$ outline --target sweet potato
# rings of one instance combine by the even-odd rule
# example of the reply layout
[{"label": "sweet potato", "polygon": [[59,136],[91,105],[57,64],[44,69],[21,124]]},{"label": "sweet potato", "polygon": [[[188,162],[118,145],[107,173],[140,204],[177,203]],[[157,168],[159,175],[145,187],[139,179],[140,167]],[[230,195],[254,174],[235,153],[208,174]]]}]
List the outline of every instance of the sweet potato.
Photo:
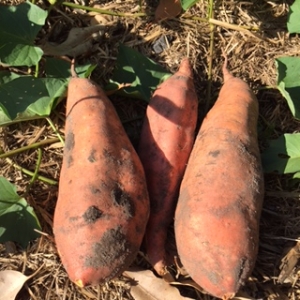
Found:
[{"label": "sweet potato", "polygon": [[57,248],[64,266],[71,280],[80,286],[93,285],[106,281],[120,274],[135,258],[141,244],[149,214],[149,200],[144,172],[139,158],[125,132],[114,108],[102,89],[88,79],[72,78],[69,83],[67,100],[65,132],[66,139],[60,176],[58,197],[54,217],[54,232]]},{"label": "sweet potato", "polygon": [[213,296],[225,299],[233,297],[252,272],[258,251],[259,229],[259,222],[263,199],[264,189],[263,176],[257,137],[258,101],[248,85],[240,79],[233,77],[227,68],[227,59],[223,68],[224,84],[220,91],[218,99],[205,118],[197,135],[180,188],[180,193],[175,214],[175,235],[178,252],[182,263],[195,282]]},{"label": "sweet potato", "polygon": [[150,262],[159,275],[164,275],[166,264],[165,244],[168,230],[170,224],[173,220],[180,184],[184,171],[195,137],[195,130],[197,119],[197,114],[198,100],[196,94],[192,76],[192,70],[188,59],[183,59],[178,71],[159,86],[153,95],[147,108],[146,115],[143,125],[138,149],[138,153],[143,164],[146,176],[150,200],[150,216],[145,235],[146,249]]}]

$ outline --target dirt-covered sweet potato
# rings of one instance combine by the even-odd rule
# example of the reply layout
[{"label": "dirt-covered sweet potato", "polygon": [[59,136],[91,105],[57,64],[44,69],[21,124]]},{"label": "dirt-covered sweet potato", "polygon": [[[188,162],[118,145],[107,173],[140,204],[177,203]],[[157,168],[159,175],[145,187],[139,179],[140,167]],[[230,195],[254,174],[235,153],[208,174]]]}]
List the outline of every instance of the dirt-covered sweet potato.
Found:
[{"label": "dirt-covered sweet potato", "polygon": [[149,213],[149,201],[144,173],[140,160],[126,134],[114,107],[101,88],[88,79],[74,78],[69,82],[67,102],[65,132],[65,146],[59,184],[59,192],[54,217],[54,232],[57,248],[63,264],[71,280],[80,286],[93,285],[109,280],[118,275],[135,259],[143,238]]},{"label": "dirt-covered sweet potato", "polygon": [[151,99],[146,111],[146,116],[142,128],[138,151],[140,157],[145,170],[149,194],[151,210],[145,236],[146,251],[150,262],[158,274],[162,276],[166,273],[167,260],[166,247],[167,233],[170,225],[173,221],[175,209],[179,192],[179,188],[195,137],[195,131],[198,113],[198,101],[193,80],[193,71],[188,59],[184,58],[181,63],[178,71],[158,86]]},{"label": "dirt-covered sweet potato", "polygon": [[225,299],[229,299],[234,296],[250,275],[254,267],[258,250],[259,228],[259,222],[263,200],[264,189],[263,176],[257,137],[258,101],[248,85],[240,79],[233,77],[228,71],[225,63],[223,68],[224,78],[224,83],[216,102],[203,121],[190,156],[180,189],[180,194],[175,216],[175,237],[180,259],[187,271],[198,284],[213,296]]}]

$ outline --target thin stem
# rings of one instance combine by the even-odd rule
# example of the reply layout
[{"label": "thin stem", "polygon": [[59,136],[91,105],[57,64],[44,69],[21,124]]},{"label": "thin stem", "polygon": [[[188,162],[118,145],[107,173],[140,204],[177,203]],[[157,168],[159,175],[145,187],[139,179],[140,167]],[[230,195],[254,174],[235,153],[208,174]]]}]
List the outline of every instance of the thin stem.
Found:
[{"label": "thin stem", "polygon": [[40,168],[42,157],[42,152],[41,148],[36,149],[38,150],[38,156],[36,164],[35,170],[31,179],[26,189],[25,194],[26,195],[27,195],[30,189],[34,183],[37,179],[38,177],[38,173]]},{"label": "thin stem", "polygon": [[222,27],[239,31],[250,31],[248,30],[254,31],[258,31],[260,30],[259,27],[253,26],[248,26],[232,24],[227,22],[222,21],[214,19],[213,17],[212,17],[208,19],[208,22],[212,24],[217,25]]},{"label": "thin stem", "polygon": [[63,5],[77,9],[81,9],[89,11],[91,11],[104,14],[113,16],[126,17],[133,17],[133,18],[149,16],[148,14],[144,13],[129,13],[115,12],[108,10],[101,9],[97,8],[80,5],[68,2],[62,2],[62,6]]},{"label": "thin stem", "polygon": [[[22,167],[19,165],[15,163],[9,158],[7,156],[6,161],[14,167],[19,170],[23,173],[27,175],[33,177],[35,173],[27,169]],[[59,183],[56,180],[50,179],[40,175],[37,175],[37,179],[51,185],[56,185]]]},{"label": "thin stem", "polygon": [[[209,51],[208,70],[208,76],[207,93],[205,109],[205,115],[209,109],[210,102],[211,100],[212,80],[213,57],[214,53],[214,31],[215,33],[214,26],[215,28],[214,24],[210,23],[210,40]],[[209,9],[208,16],[209,14],[209,19],[212,19],[214,14],[214,10],[213,7],[214,3],[213,0],[209,0]]]},{"label": "thin stem", "polygon": [[42,269],[45,265],[45,261],[35,272],[30,275],[29,275],[27,280],[32,278],[36,276],[36,274],[38,274]]},{"label": "thin stem", "polygon": [[65,143],[64,140],[59,132],[55,126],[52,121],[48,116],[46,119],[51,127],[58,137],[58,138],[64,147]]},{"label": "thin stem", "polygon": [[184,17],[183,15],[183,18],[187,18],[187,19],[199,21],[205,23],[207,23],[219,26],[224,28],[231,29],[238,31],[259,31],[259,27],[255,26],[251,26],[239,25],[229,23],[222,21],[217,20],[212,17],[210,18],[203,18],[195,16],[188,16]]},{"label": "thin stem", "polygon": [[38,148],[48,144],[52,144],[61,141],[57,138],[51,138],[53,139],[48,139],[29,145],[16,149],[0,154],[0,159],[1,159],[16,155],[28,150]]},{"label": "thin stem", "polygon": [[38,78],[39,70],[39,64],[38,62],[35,66],[35,72],[34,77],[37,78]]}]

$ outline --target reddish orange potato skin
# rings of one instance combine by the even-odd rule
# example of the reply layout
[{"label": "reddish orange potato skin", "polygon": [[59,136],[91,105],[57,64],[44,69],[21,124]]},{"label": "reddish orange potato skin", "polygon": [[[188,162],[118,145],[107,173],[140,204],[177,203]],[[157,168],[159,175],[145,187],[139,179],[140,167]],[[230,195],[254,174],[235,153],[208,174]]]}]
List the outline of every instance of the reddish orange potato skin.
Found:
[{"label": "reddish orange potato skin", "polygon": [[180,184],[185,168],[195,137],[195,130],[197,119],[197,112],[198,102],[192,76],[192,70],[187,58],[182,61],[178,71],[159,86],[153,95],[147,108],[145,120],[143,124],[138,151],[141,160],[145,171],[149,193],[151,210],[145,237],[147,254],[151,263],[159,275],[164,275],[167,263],[165,249],[168,227],[173,220]]},{"label": "reddish orange potato skin", "polygon": [[144,172],[140,161],[124,130],[116,112],[112,104],[101,89],[87,79],[72,78],[69,84],[67,104],[67,113],[65,129],[66,142],[64,152],[59,184],[59,192],[54,217],[54,232],[57,248],[64,266],[71,280],[80,286],[93,285],[109,280],[118,275],[134,260],[142,241],[149,214],[149,201]]},{"label": "reddish orange potato skin", "polygon": [[263,176],[257,138],[258,102],[255,96],[246,83],[239,79],[232,76],[224,66],[224,78],[225,82],[215,104],[204,119],[192,150],[180,189],[180,194],[175,215],[175,235],[178,252],[182,263],[193,279],[210,294],[216,297],[227,299],[233,297],[251,273],[254,267],[258,249],[259,229],[259,220],[262,206],[264,189]]}]

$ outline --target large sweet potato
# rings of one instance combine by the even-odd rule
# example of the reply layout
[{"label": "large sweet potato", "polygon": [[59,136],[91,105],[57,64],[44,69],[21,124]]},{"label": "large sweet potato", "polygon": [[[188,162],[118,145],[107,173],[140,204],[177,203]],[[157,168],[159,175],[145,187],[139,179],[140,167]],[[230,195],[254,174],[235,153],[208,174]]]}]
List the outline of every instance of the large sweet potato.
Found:
[{"label": "large sweet potato", "polygon": [[80,286],[97,284],[108,280],[118,275],[133,261],[142,242],[149,213],[149,201],[144,172],[140,161],[124,130],[114,107],[100,87],[86,79],[72,78],[69,84],[67,101],[65,133],[66,140],[60,177],[58,198],[54,218],[54,232],[56,244],[63,264],[71,280]]},{"label": "large sweet potato", "polygon": [[215,104],[204,119],[194,145],[180,189],[180,194],[175,216],[175,235],[179,256],[184,266],[193,279],[211,295],[225,299],[233,297],[252,272],[256,259],[258,249],[259,229],[259,222],[263,199],[263,175],[257,137],[258,101],[248,85],[240,79],[233,77],[227,69],[225,62],[223,71],[225,82]]}]

